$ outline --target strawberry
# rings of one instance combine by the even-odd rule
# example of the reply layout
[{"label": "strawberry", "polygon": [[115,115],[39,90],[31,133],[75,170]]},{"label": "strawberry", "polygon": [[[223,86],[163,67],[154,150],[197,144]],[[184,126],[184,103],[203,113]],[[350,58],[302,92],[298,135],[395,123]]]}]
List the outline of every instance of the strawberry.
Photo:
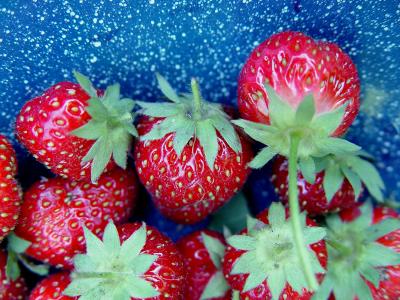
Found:
[{"label": "strawberry", "polygon": [[0,135],[0,243],[8,233],[13,230],[16,224],[19,214],[21,202],[21,192],[18,184],[15,178],[14,178],[17,172],[17,161],[15,152],[11,145],[4,136]]},{"label": "strawberry", "polygon": [[135,147],[135,164],[141,181],[152,196],[157,207],[163,214],[177,222],[191,224],[204,219],[211,213],[215,211],[230,199],[243,185],[249,173],[248,163],[252,156],[250,144],[236,132],[227,115],[220,105],[201,100],[197,81],[192,79],[192,94],[184,94],[179,97],[165,79],[158,75],[158,81],[162,92],[174,103],[153,103],[137,102],[142,108],[141,113],[144,115],[137,126],[140,138]]},{"label": "strawberry", "polygon": [[327,274],[315,296],[316,300],[327,299],[332,292],[337,299],[350,300],[356,299],[371,300],[400,299],[400,293],[400,215],[391,208],[377,207],[373,208],[369,202],[343,211],[338,215],[332,215],[327,218],[328,232],[327,238],[328,258]]},{"label": "strawberry", "polygon": [[[228,244],[223,261],[223,272],[231,288],[240,292],[240,299],[282,299],[310,299],[312,293],[306,289],[307,285],[305,280],[301,262],[296,248],[289,215],[282,205],[278,203],[272,203],[269,209],[260,213],[256,219],[249,219],[247,228],[237,235],[227,238]],[[310,255],[313,274],[319,274],[320,280],[326,266],[327,256],[325,242],[320,240],[325,236],[325,229],[316,226],[315,222],[308,218],[303,212],[301,216],[301,227],[307,246],[306,250]]]},{"label": "strawberry", "polygon": [[26,191],[19,224],[17,226],[15,232],[17,236],[31,243],[25,252],[29,256],[54,266],[71,269],[72,265],[72,258],[75,254],[83,252],[85,245],[82,227],[84,225],[97,234],[101,234],[110,219],[120,224],[127,220],[134,205],[137,191],[137,185],[134,173],[120,169],[115,170],[101,176],[98,183],[94,184],[89,181],[81,181],[77,182],[60,178],[44,179],[34,184]]},{"label": "strawberry", "polygon": [[[359,146],[338,137],[344,133],[354,120],[359,110],[359,96],[360,86],[356,68],[349,57],[341,51],[336,44],[314,41],[309,37],[299,32],[281,32],[269,38],[255,49],[244,66],[240,75],[238,91],[238,106],[243,118],[232,122],[241,127],[253,139],[266,145],[249,164],[251,168],[260,168],[278,154],[288,158],[288,199],[293,225],[293,232],[307,282],[311,290],[315,290],[318,285],[317,280],[313,274],[306,248],[305,241],[301,231],[298,216],[300,209],[298,201],[297,171],[298,165],[302,167],[302,173],[310,178],[315,176],[317,159],[329,155],[347,156],[360,150]],[[336,190],[339,177],[336,170],[335,178],[328,177],[326,181],[330,187],[329,191]]]},{"label": "strawberry", "polygon": [[[300,170],[298,173],[297,185],[299,192],[299,202],[302,210],[306,210],[308,214],[315,215],[338,211],[355,206],[361,194],[363,183],[374,197],[380,201],[383,199],[382,191],[384,184],[378,172],[373,165],[362,157],[366,155],[360,152],[359,156],[355,155],[335,156],[331,155],[322,160],[318,160],[320,172],[313,176],[309,177],[307,173],[307,169],[300,165]],[[275,161],[273,165],[273,174],[271,178],[277,192],[284,203],[288,203],[288,163],[286,159],[280,156]]]},{"label": "strawberry", "polygon": [[43,163],[56,174],[75,180],[82,180],[91,178],[92,182],[96,182],[101,173],[115,167],[115,163],[122,168],[126,168],[127,153],[133,136],[137,135],[136,130],[132,124],[133,119],[131,112],[134,106],[133,99],[120,99],[120,85],[116,84],[108,87],[105,92],[95,90],[88,78],[76,72],[75,76],[79,84],[68,82],[61,82],[51,87],[41,95],[27,102],[21,110],[16,122],[16,133],[19,140],[33,155],[36,159]]},{"label": "strawberry", "polygon": [[13,279],[9,278],[6,274],[6,270],[7,256],[6,252],[0,249],[0,299],[9,300],[14,300],[25,299],[27,292],[27,288],[24,280],[21,276]]},{"label": "strawberry", "polygon": [[71,281],[70,276],[68,272],[61,272],[59,273],[53,274],[41,281],[32,291],[29,297],[29,300],[71,300],[78,299],[78,297],[70,297],[63,294],[63,292],[68,285],[69,285]]},{"label": "strawberry", "polygon": [[356,68],[350,57],[343,52],[335,43],[316,41],[302,33],[288,31],[275,34],[256,47],[250,55],[240,74],[238,86],[238,100],[239,110],[243,118],[260,123],[270,124],[269,95],[264,87],[266,82],[282,97],[280,98],[292,107],[296,108],[306,95],[313,94],[317,115],[332,111],[346,103],[347,105],[343,120],[332,134],[338,136],[344,133],[354,120],[359,110],[359,103],[360,83]]},{"label": "strawberry", "polygon": [[183,256],[186,272],[187,270],[186,283],[184,289],[184,299],[198,300],[203,299],[226,300],[230,300],[232,296],[231,291],[223,275],[221,261],[224,254],[226,244],[224,236],[216,231],[208,230],[201,230],[190,234],[178,241],[177,246],[180,252]]},{"label": "strawberry", "polygon": [[87,254],[79,254],[74,258],[75,269],[71,276],[72,282],[64,291],[64,295],[75,296],[80,296],[79,299],[142,299],[157,300],[172,299],[176,300],[183,299],[183,289],[185,278],[185,273],[182,258],[172,241],[155,229],[143,223],[129,223],[116,227],[111,221],[104,231],[103,242],[85,227],[85,233],[87,249]]}]

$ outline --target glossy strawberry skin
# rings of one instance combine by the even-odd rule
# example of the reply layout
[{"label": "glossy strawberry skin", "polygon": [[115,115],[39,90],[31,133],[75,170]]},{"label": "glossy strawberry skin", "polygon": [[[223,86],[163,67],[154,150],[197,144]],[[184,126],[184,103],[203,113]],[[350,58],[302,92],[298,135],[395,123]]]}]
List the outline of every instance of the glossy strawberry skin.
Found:
[{"label": "glossy strawberry skin", "polygon": [[[16,121],[16,133],[19,140],[29,151],[39,161],[48,167],[55,174],[75,180],[79,180],[90,179],[90,174],[91,162],[81,164],[82,159],[94,143],[94,140],[87,140],[71,135],[70,132],[86,124],[91,118],[89,114],[85,110],[88,105],[89,95],[78,84],[70,82],[61,82],[47,89],[42,95],[31,100],[26,103],[21,110]],[[111,161],[108,165],[106,171],[111,169],[116,165]],[[98,94],[103,93],[99,90]]]},{"label": "glossy strawberry skin", "polygon": [[135,202],[138,187],[135,175],[132,171],[126,171],[118,168],[113,171],[102,175],[97,184],[93,184],[89,181],[74,182],[67,179],[55,178],[41,181],[36,183],[27,190],[24,197],[24,204],[21,211],[20,221],[15,231],[18,236],[33,243],[25,252],[34,258],[52,265],[68,269],[72,269],[72,258],[75,254],[84,252],[85,248],[82,225],[83,225],[96,234],[100,235],[109,221],[113,220],[117,224],[122,223],[128,219]]},{"label": "glossy strawberry skin", "polygon": [[[168,134],[162,139],[151,141],[140,141],[135,144],[135,163],[140,180],[152,196],[156,206],[164,215],[179,223],[193,224],[205,218],[224,204],[242,187],[250,171],[247,164],[252,158],[250,143],[242,137],[240,138],[242,145],[242,153],[236,154],[218,134],[218,142],[219,148],[213,171],[208,167],[202,148],[197,140],[191,141],[184,148],[179,159],[173,147],[174,134]],[[150,131],[153,126],[162,120],[144,117],[137,127],[141,136]]]},{"label": "glossy strawberry skin", "polygon": [[[353,189],[347,179],[344,179],[342,185],[328,204],[323,187],[324,172],[317,173],[313,184],[306,181],[300,172],[298,172],[297,187],[298,185],[298,194],[301,210],[305,210],[309,215],[318,215],[335,212],[355,206],[357,202]],[[280,156],[273,163],[271,180],[282,202],[286,204],[288,203],[288,162],[284,157]]]},{"label": "glossy strawberry skin", "polygon": [[[232,289],[242,291],[244,287],[248,275],[244,274],[232,275],[231,271],[237,260],[245,251],[236,249],[230,246],[229,245],[226,249],[223,261],[223,270],[225,277]],[[264,281],[263,284],[249,291],[240,293],[240,299],[253,300],[268,300],[273,299],[266,280]],[[279,298],[279,300],[307,300],[311,299],[312,293],[304,289],[301,295],[295,291],[287,284],[284,289]],[[322,267],[326,269],[327,263],[327,252],[324,240],[311,245],[312,250],[315,252]],[[257,217],[257,219],[268,225],[268,209],[265,209]],[[317,226],[316,222],[307,217],[305,222],[309,226]],[[317,275],[318,280],[321,281],[323,277],[321,275]],[[240,234],[247,234],[247,230],[243,230]],[[288,217],[288,210],[286,210],[286,217]]]},{"label": "glossy strawberry skin", "polygon": [[[143,254],[155,255],[159,256],[144,275],[147,281],[151,282],[154,287],[161,293],[158,297],[146,298],[146,300],[153,300],[188,299],[183,297],[183,287],[185,284],[185,278],[186,274],[182,257],[178,250],[171,240],[158,231],[155,227],[147,226],[147,233],[146,242],[141,252]],[[120,237],[121,243],[126,240],[137,230],[142,226],[142,223],[136,222],[138,223],[128,223],[118,226],[117,227]],[[141,300],[137,298],[130,298],[133,300]]]},{"label": "glossy strawberry skin", "polygon": [[16,224],[19,214],[21,202],[21,192],[18,183],[15,178],[17,171],[17,161],[15,152],[8,140],[4,136],[0,135],[0,242],[11,231],[13,230]]},{"label": "glossy strawberry skin", "polygon": [[359,101],[360,85],[356,67],[349,57],[335,44],[325,42],[315,41],[302,33],[288,31],[273,35],[253,50],[243,68],[240,74],[238,86],[238,105],[242,117],[252,121],[269,124],[268,100],[264,87],[265,82],[270,84],[279,95],[295,108],[308,93],[314,94],[317,113],[322,113],[331,111],[346,102],[348,103],[344,119],[333,135],[338,136],[342,135],[355,119],[359,109]]},{"label": "glossy strawberry skin", "polygon": [[[395,266],[390,266],[381,269],[382,274],[380,283],[378,288],[374,287],[369,281],[367,283],[371,290],[373,295],[373,299],[377,300],[396,299],[400,299],[400,265]],[[400,229],[390,233],[378,239],[378,242],[386,247],[389,247],[400,253]],[[393,209],[386,207],[375,207],[373,210],[373,224],[380,222],[388,218],[395,218],[399,219],[400,215]],[[341,219],[345,221],[351,221],[357,218],[361,212],[358,206],[344,211],[343,210],[340,214]]]},{"label": "glossy strawberry skin", "polygon": [[16,300],[25,299],[27,292],[27,288],[24,279],[20,277],[13,281],[9,281],[6,276],[7,253],[0,249],[0,299],[7,300]]},{"label": "glossy strawberry skin", "polygon": [[68,272],[62,272],[54,274],[49,276],[40,282],[34,289],[29,296],[29,300],[72,300],[79,299],[79,297],[71,297],[63,295],[63,292],[70,282],[70,276]]},{"label": "glossy strawberry skin", "polygon": [[[212,261],[203,241],[202,233],[206,234],[219,240],[226,246],[226,243],[223,235],[215,231],[209,230],[201,230],[190,234],[184,237],[177,242],[177,246],[180,252],[183,256],[185,267],[187,274],[184,293],[184,299],[199,300],[211,277],[218,271]],[[214,300],[230,300],[232,296],[230,289],[223,297],[211,298]]]}]

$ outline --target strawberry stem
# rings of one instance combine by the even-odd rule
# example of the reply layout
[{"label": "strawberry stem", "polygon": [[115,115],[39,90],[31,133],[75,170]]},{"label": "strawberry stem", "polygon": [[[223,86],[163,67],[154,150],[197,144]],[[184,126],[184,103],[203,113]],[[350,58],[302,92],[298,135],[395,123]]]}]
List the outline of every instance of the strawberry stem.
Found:
[{"label": "strawberry stem", "polygon": [[303,233],[301,229],[300,214],[300,210],[298,200],[297,173],[298,148],[299,148],[300,137],[296,134],[292,134],[290,142],[289,163],[288,169],[289,177],[289,183],[288,187],[289,191],[289,204],[292,228],[296,247],[299,254],[301,263],[303,267],[303,271],[308,285],[311,291],[318,289],[318,283],[312,269],[310,260],[304,239]]},{"label": "strawberry stem", "polygon": [[201,119],[201,99],[199,87],[197,80],[194,78],[192,78],[191,81],[191,87],[193,96],[194,104],[193,116],[195,120],[197,120]]}]

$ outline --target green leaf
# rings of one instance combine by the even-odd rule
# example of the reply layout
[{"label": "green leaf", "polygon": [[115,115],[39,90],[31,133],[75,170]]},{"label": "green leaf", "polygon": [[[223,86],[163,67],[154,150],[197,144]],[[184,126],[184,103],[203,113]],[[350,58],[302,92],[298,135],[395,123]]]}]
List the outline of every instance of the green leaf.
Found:
[{"label": "green leaf", "polygon": [[317,290],[314,294],[311,299],[314,300],[324,300],[329,299],[333,286],[333,282],[329,274],[325,276],[321,284]]},{"label": "green leaf", "polygon": [[165,78],[158,73],[156,73],[157,80],[159,85],[159,87],[163,94],[170,100],[176,103],[180,103],[181,101],[179,97],[171,86]]},{"label": "green leaf", "polygon": [[267,90],[267,94],[269,101],[269,108],[270,112],[269,114],[272,125],[282,128],[286,127],[291,124],[293,124],[295,113],[294,109],[286,102],[281,100],[281,99],[276,93],[272,87],[268,85],[264,85],[266,92]]},{"label": "green leaf", "polygon": [[300,103],[296,111],[295,115],[295,119],[296,123],[300,125],[304,125],[309,124],[312,120],[314,116],[316,111],[315,108],[315,104],[314,99],[312,94],[308,94]]},{"label": "green leaf", "polygon": [[[303,289],[307,287],[303,271],[299,268],[291,266],[286,265],[284,271],[285,271],[286,279],[289,284],[292,288],[294,290],[301,294]],[[278,290],[280,291],[277,291],[278,295],[282,292],[282,290]],[[268,278],[268,282],[269,284],[269,280]]]},{"label": "green leaf", "polygon": [[157,140],[163,138],[168,134],[173,132],[180,128],[182,128],[188,120],[184,118],[184,117],[180,115],[175,115],[177,116],[172,116],[165,119],[153,126],[150,132],[149,132],[143,136],[141,136],[141,140]]},{"label": "green leaf", "polygon": [[107,257],[106,249],[105,249],[103,244],[101,240],[88,229],[84,226],[83,225],[84,234],[86,242],[86,249],[87,255],[91,257],[97,261],[100,261]]},{"label": "green leaf", "polygon": [[137,230],[126,240],[124,242],[121,247],[121,250],[120,255],[123,260],[128,260],[135,257],[140,254],[143,248],[146,243],[147,232],[146,231],[146,226],[144,222],[143,225]]},{"label": "green leaf", "polygon": [[360,271],[361,275],[364,276],[365,279],[369,281],[377,288],[378,288],[380,279],[380,272],[376,269],[373,267],[368,265],[368,266],[361,268]]},{"label": "green leaf", "polygon": [[330,138],[325,139],[323,143],[320,146],[321,150],[325,152],[327,154],[331,154],[329,153],[340,155],[345,155],[350,153],[359,151],[361,149],[359,146],[348,141],[343,139],[332,137],[328,137]]},{"label": "green leaf", "polygon": [[196,124],[196,136],[198,139],[205,155],[208,166],[212,171],[214,168],[214,164],[218,151],[218,142],[217,135],[215,129],[212,125],[211,120],[207,119],[206,120],[198,121]]},{"label": "green leaf", "polygon": [[358,296],[358,299],[367,300],[373,300],[373,296],[372,295],[371,290],[364,280],[359,276],[357,276],[354,283],[354,290]]},{"label": "green leaf", "polygon": [[113,222],[109,222],[104,231],[103,238],[103,242],[105,250],[111,253],[115,253],[119,252],[121,247],[119,235],[116,227]]},{"label": "green leaf", "polygon": [[97,268],[96,262],[88,255],[84,254],[76,254],[73,259],[75,271],[78,273],[84,273],[91,272]]},{"label": "green leaf", "polygon": [[389,219],[385,219],[380,222],[376,224],[373,224],[365,230],[367,230],[366,236],[369,241],[374,241],[390,233],[400,229],[400,221],[399,219],[391,218],[387,218]]},{"label": "green leaf", "polygon": [[15,252],[8,252],[6,266],[6,278],[9,280],[17,280],[20,276],[20,267],[19,269],[17,254],[16,256]]},{"label": "green leaf", "polygon": [[315,182],[315,177],[316,169],[314,161],[315,160],[311,157],[305,157],[299,159],[299,164],[300,170],[303,176],[306,180],[307,181],[312,184]]},{"label": "green leaf", "polygon": [[271,133],[272,127],[262,124],[245,120],[241,119],[237,120],[233,120],[232,123],[242,128],[245,132],[248,135],[254,140],[264,144],[267,144],[269,137]]},{"label": "green leaf", "polygon": [[246,280],[243,290],[243,292],[246,292],[253,289],[263,283],[264,280],[266,280],[266,275],[261,272],[254,272],[250,273]]},{"label": "green leaf", "polygon": [[382,191],[384,188],[384,184],[382,179],[379,173],[375,167],[369,162],[358,157],[355,156],[349,159],[349,164],[352,169],[361,179],[372,196],[382,203],[383,199],[383,195]]},{"label": "green leaf", "polygon": [[253,237],[245,235],[233,235],[227,239],[228,244],[234,248],[238,249],[239,250],[254,250],[256,245],[256,241]]},{"label": "green leaf", "polygon": [[272,300],[278,300],[286,284],[286,279],[283,270],[278,270],[272,274],[268,277],[268,285],[271,291],[272,296]]},{"label": "green leaf", "polygon": [[249,209],[247,204],[247,200],[242,192],[237,194],[213,215],[209,228],[218,231],[223,232],[224,227],[228,228],[232,232],[238,232],[246,227],[247,216],[249,213]]},{"label": "green leaf", "polygon": [[221,269],[221,261],[223,257],[225,251],[225,247],[223,243],[218,239],[208,235],[204,233],[201,233],[204,245],[214,265],[217,269]]},{"label": "green leaf", "polygon": [[286,215],[284,206],[280,203],[276,202],[273,202],[270,207],[268,213],[268,219],[271,227],[274,228],[278,228],[282,226],[285,223],[286,219]]},{"label": "green leaf", "polygon": [[134,258],[130,263],[132,265],[132,269],[136,275],[141,275],[147,272],[150,268],[152,264],[156,261],[157,257],[156,255],[142,254],[140,254]]},{"label": "green leaf", "polygon": [[147,102],[137,101],[136,103],[141,107],[143,108],[141,112],[145,115],[152,117],[168,117],[176,115],[182,112],[182,107],[174,103],[151,103]]},{"label": "green leaf", "polygon": [[332,134],[339,126],[341,123],[344,116],[345,111],[347,104],[344,104],[338,108],[333,111],[317,115],[314,119],[312,123],[314,128],[318,128],[321,129],[328,135]]},{"label": "green leaf", "polygon": [[362,187],[360,178],[359,177],[359,176],[346,166],[340,166],[341,168],[341,170],[345,177],[349,182],[353,189],[355,197],[355,199],[358,199],[361,193],[361,187]]},{"label": "green leaf", "polygon": [[176,130],[173,142],[173,146],[176,153],[179,158],[184,148],[190,140],[190,139],[194,137],[195,133],[195,123],[193,122],[187,121],[189,122],[184,122],[181,127]]},{"label": "green leaf", "polygon": [[48,275],[50,267],[48,266],[50,265],[42,264],[35,264],[27,259],[24,255],[19,255],[18,257],[20,262],[29,270],[33,273],[41,276],[45,276]]},{"label": "green leaf", "polygon": [[278,152],[274,151],[271,147],[264,147],[254,158],[249,164],[250,167],[254,169],[258,169],[261,168],[271,160],[277,153]]},{"label": "green leaf", "polygon": [[[251,252],[245,252],[238,258],[233,266],[232,271],[231,269],[231,274],[245,274],[249,273],[249,270],[255,259],[255,254]],[[228,242],[229,244],[229,239]]]},{"label": "green leaf", "polygon": [[328,204],[332,199],[335,194],[341,186],[344,178],[340,170],[339,166],[335,164],[331,164],[325,171],[323,182],[323,186]]},{"label": "green leaf", "polygon": [[92,161],[91,170],[91,181],[96,183],[98,179],[105,169],[111,158],[112,154],[112,147],[113,145],[108,141],[107,137],[100,137],[97,141],[100,145]]},{"label": "green leaf", "polygon": [[218,131],[222,137],[232,149],[235,153],[238,153],[242,151],[242,146],[238,136],[233,126],[230,121],[228,121],[225,117],[219,116],[215,117],[211,120],[213,125]]},{"label": "green leaf", "polygon": [[109,114],[109,113],[106,107],[102,101],[98,98],[91,98],[88,102],[89,105],[85,109],[87,113],[91,116],[94,121],[103,121],[107,119]]},{"label": "green leaf", "polygon": [[114,102],[115,100],[120,98],[120,86],[119,82],[114,84],[107,87],[103,97],[103,102],[107,103]]},{"label": "green leaf", "polygon": [[93,97],[97,97],[97,92],[95,88],[93,86],[89,78],[78,72],[74,70],[73,73],[74,76],[79,84],[86,92],[89,96]]},{"label": "green leaf", "polygon": [[128,276],[127,279],[128,283],[126,286],[130,296],[134,298],[141,298],[139,299],[146,298],[156,297],[160,294],[154,286],[149,282],[139,277],[133,276]]},{"label": "green leaf", "polygon": [[10,233],[7,237],[8,242],[7,247],[8,251],[10,251],[14,252],[18,254],[24,253],[29,247],[31,244],[32,243],[19,237],[14,233]]},{"label": "green leaf", "polygon": [[92,120],[90,121],[84,125],[70,132],[70,134],[84,139],[92,140],[96,140],[107,132],[107,125],[106,121],[98,121]]},{"label": "green leaf", "polygon": [[266,224],[265,224],[259,220],[248,215],[247,218],[246,222],[247,224],[247,229],[249,233],[249,234],[262,228],[266,226]]},{"label": "green leaf", "polygon": [[113,159],[118,166],[123,169],[126,169],[127,165],[127,154],[132,141],[132,137],[128,135],[124,135],[122,132],[118,135],[118,131],[123,131],[122,127],[121,129],[115,131],[116,135],[113,135],[111,139],[112,140],[112,144],[115,145],[119,145],[116,147],[114,146],[112,149],[112,155]]},{"label": "green leaf", "polygon": [[375,267],[393,266],[398,265],[400,264],[400,253],[398,253],[392,249],[377,243],[372,243],[366,248],[365,253],[365,258],[368,262],[370,264]]},{"label": "green leaf", "polygon": [[313,244],[318,242],[322,240],[326,235],[326,229],[322,227],[307,227],[307,228],[304,235],[305,242],[308,244]]},{"label": "green leaf", "polygon": [[202,296],[201,294],[200,300],[204,300],[218,298],[222,298],[225,294],[230,288],[226,281],[222,272],[223,271],[218,271],[210,278],[206,286],[203,291]]},{"label": "green leaf", "polygon": [[102,283],[102,279],[98,278],[81,278],[77,277],[79,278],[74,278],[71,282],[63,292],[64,295],[73,297],[76,296],[84,295],[84,294],[100,285]]}]

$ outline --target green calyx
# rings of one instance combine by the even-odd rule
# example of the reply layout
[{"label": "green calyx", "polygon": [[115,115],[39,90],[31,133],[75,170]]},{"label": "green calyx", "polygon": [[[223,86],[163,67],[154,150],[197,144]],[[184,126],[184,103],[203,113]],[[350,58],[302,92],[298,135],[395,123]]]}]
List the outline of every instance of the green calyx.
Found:
[{"label": "green calyx", "polygon": [[224,255],[225,249],[225,245],[218,239],[204,233],[202,233],[203,242],[212,261],[217,270],[213,276],[209,280],[201,295],[200,300],[212,299],[214,298],[223,297],[230,288],[226,281],[222,272],[222,268],[221,263]]},{"label": "green calyx", "polygon": [[237,153],[241,152],[241,144],[238,136],[228,116],[223,110],[221,105],[204,101],[201,97],[197,81],[194,79],[191,80],[192,93],[178,95],[166,80],[161,75],[157,74],[158,83],[162,92],[172,103],[150,103],[138,101],[137,104],[142,107],[141,113],[150,117],[165,118],[153,127],[152,130],[143,136],[141,136],[141,140],[155,140],[163,138],[167,134],[174,133],[173,146],[175,151],[179,157],[185,147],[191,139],[197,139],[202,147],[206,158],[207,163],[210,169],[214,169],[214,164],[218,151],[218,142],[217,131],[231,148]]},{"label": "green calyx", "polygon": [[332,215],[327,218],[328,231],[327,239],[328,259],[328,266],[326,275],[322,283],[312,299],[315,300],[323,300],[328,299],[332,291],[336,299],[351,300],[355,299],[372,300],[372,294],[365,280],[369,281],[377,288],[382,276],[380,268],[388,266],[400,265],[400,254],[394,250],[383,245],[377,242],[377,239],[393,231],[400,229],[400,220],[393,218],[389,218],[382,221],[380,223],[372,224],[372,205],[368,202],[360,207],[361,213],[359,217],[351,222],[343,222],[338,215]]},{"label": "green calyx", "polygon": [[133,115],[132,111],[136,103],[131,99],[126,98],[120,99],[120,85],[116,84],[108,86],[103,96],[98,96],[96,90],[88,78],[78,72],[74,72],[74,75],[80,85],[90,97],[86,110],[92,119],[87,123],[81,127],[71,132],[72,135],[85,139],[96,141],[82,160],[82,164],[92,161],[91,170],[91,178],[92,182],[96,182],[112,158],[118,166],[125,169],[127,164],[127,154],[132,141],[132,137],[138,137],[137,131],[133,124]]},{"label": "green calyx", "polygon": [[[278,300],[287,282],[297,292],[302,293],[302,289],[308,287],[304,277],[303,268],[295,242],[290,219],[285,217],[285,209],[281,203],[273,203],[268,212],[269,226],[255,219],[249,218],[247,235],[234,235],[228,238],[228,243],[234,248],[245,251],[233,266],[231,274],[249,274],[244,287],[244,291],[248,291],[262,284],[264,280],[267,280],[269,289],[271,290],[272,298]],[[315,274],[324,273],[324,270],[321,266],[316,255],[309,246],[323,239],[325,235],[325,229],[318,227],[309,227],[306,225],[305,214],[300,214],[301,224],[301,229],[303,233],[312,269]]]},{"label": "green calyx", "polygon": [[383,197],[384,183],[379,173],[372,163],[367,160],[372,158],[363,151],[358,151],[338,155],[331,154],[324,157],[314,158],[300,159],[299,164],[300,170],[307,181],[313,184],[316,172],[324,171],[323,185],[328,204],[335,194],[341,187],[344,179],[348,180],[353,189],[356,200],[359,197],[362,189],[362,185],[363,183],[371,195],[380,202],[383,202]]},{"label": "green calyx", "polygon": [[7,236],[7,251],[8,253],[6,267],[6,276],[8,280],[15,280],[20,277],[21,273],[19,265],[19,262],[24,265],[27,269],[36,274],[43,276],[47,275],[49,271],[49,266],[45,264],[35,264],[26,257],[24,253],[29,247],[31,243],[17,236],[13,232]]},{"label": "green calyx", "polygon": [[145,278],[145,274],[156,260],[158,256],[141,253],[146,242],[146,226],[144,224],[125,241],[121,244],[117,229],[111,221],[105,229],[102,241],[96,236],[84,227],[86,242],[87,254],[79,254],[74,257],[74,263],[75,269],[71,276],[72,281],[69,286],[65,289],[64,294],[71,297],[78,296],[82,300],[104,299],[127,300],[131,298],[140,298],[142,299],[155,297],[159,295],[158,290]]},{"label": "green calyx", "polygon": [[343,118],[345,111],[345,105],[331,112],[320,114],[316,114],[315,103],[312,95],[307,95],[296,109],[280,98],[270,86],[266,85],[269,101],[269,107],[270,125],[262,124],[241,119],[233,121],[234,124],[243,128],[246,133],[255,140],[264,144],[267,146],[260,151],[250,164],[251,168],[260,168],[264,165],[277,154],[289,157],[290,144],[293,138],[299,139],[298,153],[298,157],[306,159],[312,156],[319,157],[331,154],[339,154],[358,151],[360,147],[343,139],[331,137],[332,134],[340,124]]}]

